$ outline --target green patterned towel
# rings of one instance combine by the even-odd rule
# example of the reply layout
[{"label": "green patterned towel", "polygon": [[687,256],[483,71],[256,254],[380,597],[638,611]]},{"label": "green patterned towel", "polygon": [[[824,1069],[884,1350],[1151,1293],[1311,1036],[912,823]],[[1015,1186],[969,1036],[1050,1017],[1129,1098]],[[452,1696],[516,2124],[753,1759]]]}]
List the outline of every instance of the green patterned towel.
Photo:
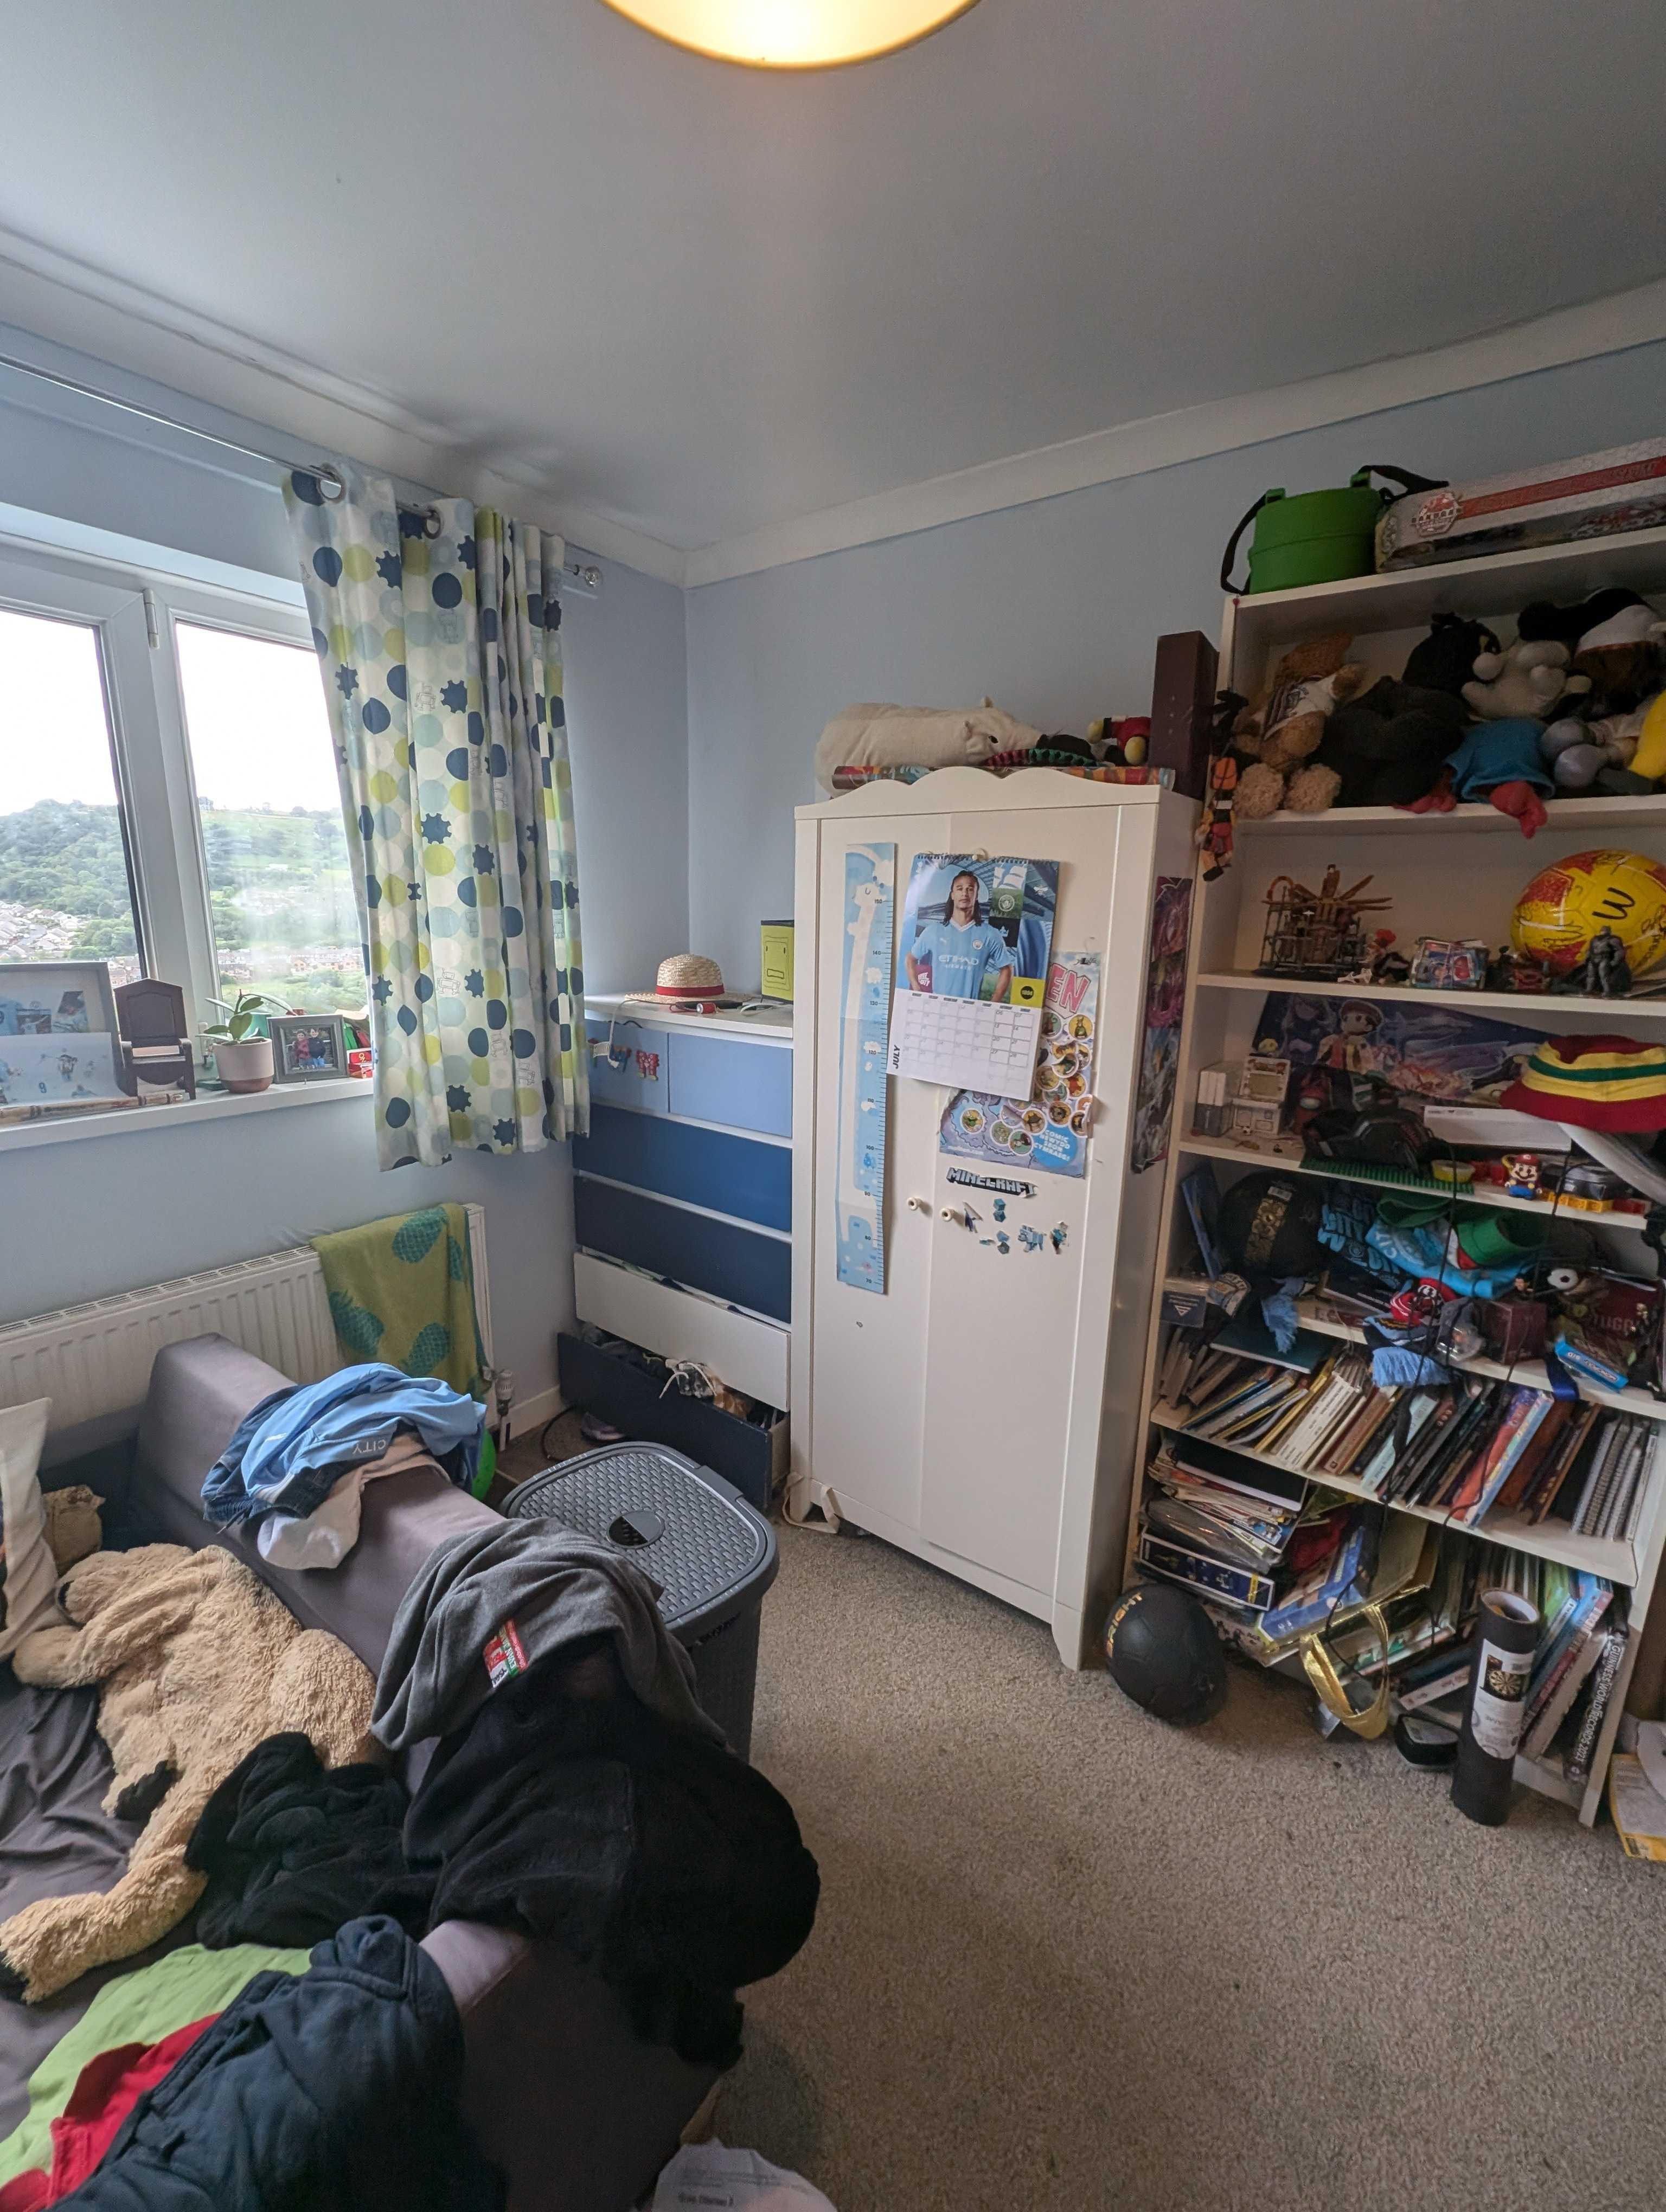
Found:
[{"label": "green patterned towel", "polygon": [[353,1363],[386,1362],[412,1376],[437,1376],[461,1393],[484,1400],[483,1355],[477,1331],[465,1210],[461,1204],[449,1203],[314,1238],[339,1345]]}]

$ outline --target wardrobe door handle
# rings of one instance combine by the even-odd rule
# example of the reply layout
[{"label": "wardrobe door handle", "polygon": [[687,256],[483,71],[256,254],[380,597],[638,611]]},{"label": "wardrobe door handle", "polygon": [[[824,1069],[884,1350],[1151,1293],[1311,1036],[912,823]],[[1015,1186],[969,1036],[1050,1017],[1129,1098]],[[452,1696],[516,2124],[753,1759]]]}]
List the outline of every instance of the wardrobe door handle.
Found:
[{"label": "wardrobe door handle", "polygon": [[928,1213],[932,1211],[929,1199],[917,1196],[910,1196],[906,1202],[908,1210]]},{"label": "wardrobe door handle", "polygon": [[964,1217],[958,1210],[952,1207],[945,1206],[939,1210],[939,1218],[947,1223],[960,1223],[964,1221]]}]

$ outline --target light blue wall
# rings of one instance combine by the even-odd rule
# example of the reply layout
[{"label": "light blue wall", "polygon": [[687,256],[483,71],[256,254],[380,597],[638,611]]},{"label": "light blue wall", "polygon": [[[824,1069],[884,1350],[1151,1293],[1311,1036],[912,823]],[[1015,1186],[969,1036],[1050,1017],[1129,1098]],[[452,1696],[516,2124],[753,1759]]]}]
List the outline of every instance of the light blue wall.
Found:
[{"label": "light blue wall", "polygon": [[[556,1332],[573,1316],[571,1171],[566,1146],[505,1162],[462,1155],[446,1169],[377,1172],[368,1099],[308,1104],[236,1119],[0,1153],[1,1322],[291,1245],[313,1234],[448,1197],[486,1205],[496,1350],[525,1398],[554,1388]],[[607,561],[601,595],[563,601],[565,681],[578,821],[587,972],[595,989],[635,984],[687,936],[685,665],[683,592]],[[0,369],[0,522],[16,530],[21,509],[259,575],[291,576],[288,523],[269,471],[226,457],[198,439],[119,416],[107,407]],[[167,407],[169,399],[88,362],[88,380]],[[227,433],[265,443],[259,428],[226,422]]]},{"label": "light blue wall", "polygon": [[990,694],[1000,705],[1042,729],[1080,732],[1095,714],[1146,711],[1156,637],[1193,628],[1219,635],[1220,553],[1230,528],[1259,492],[1275,483],[1296,491],[1341,482],[1363,461],[1389,462],[1455,480],[1554,459],[1666,432],[1666,346],[1659,344],[1392,411],[691,592],[688,605],[690,941],[740,984],[757,979],[759,919],[792,911],[792,808],[816,798],[810,761],[823,724],[842,706],[867,699],[956,708]]}]

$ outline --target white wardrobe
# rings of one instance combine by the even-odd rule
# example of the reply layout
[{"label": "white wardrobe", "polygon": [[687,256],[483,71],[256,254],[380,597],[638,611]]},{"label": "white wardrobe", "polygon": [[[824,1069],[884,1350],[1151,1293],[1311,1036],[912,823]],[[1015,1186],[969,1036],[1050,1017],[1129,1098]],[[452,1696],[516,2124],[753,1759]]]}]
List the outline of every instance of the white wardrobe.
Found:
[{"label": "white wardrobe", "polygon": [[[797,811],[793,1129],[793,1474],[796,1504],[821,1503],[841,1517],[1048,1621],[1066,1665],[1086,1662],[1119,1583],[1149,1322],[1163,1179],[1160,1164],[1131,1172],[1154,902],[1159,878],[1191,879],[1196,804],[1155,788],[1108,786],[1039,768],[1000,779],[971,769],[949,769],[909,786],[882,782]],[[939,1121],[951,1093],[934,1084],[889,1077],[883,1215],[886,1267],[883,1295],[838,1279],[837,1206],[848,852],[895,846],[895,927],[916,853],[1012,855],[1060,863],[1053,950],[1101,955],[1093,1118],[1085,1176],[1077,1178],[955,1158],[939,1150]],[[949,1179],[957,1168],[1032,1184],[1035,1194],[1002,1196],[1006,1249],[991,1240],[995,1194]]]}]

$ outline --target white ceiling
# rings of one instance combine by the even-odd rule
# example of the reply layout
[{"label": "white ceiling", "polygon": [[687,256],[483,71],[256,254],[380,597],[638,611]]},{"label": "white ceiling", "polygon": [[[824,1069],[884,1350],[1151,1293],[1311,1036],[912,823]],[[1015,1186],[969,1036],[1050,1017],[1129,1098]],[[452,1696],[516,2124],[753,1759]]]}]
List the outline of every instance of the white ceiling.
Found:
[{"label": "white ceiling", "polygon": [[1666,208],[1659,186],[1666,55],[1657,0],[985,0],[925,45],[855,70],[779,77],[735,70],[660,45],[593,0],[60,0],[7,12],[0,222],[19,237],[155,295],[156,319],[210,318],[221,348],[277,349],[301,384],[327,374],[440,430],[471,458],[678,548],[704,546],[874,494],[1147,416],[1428,349],[1639,284],[1666,273]]}]

